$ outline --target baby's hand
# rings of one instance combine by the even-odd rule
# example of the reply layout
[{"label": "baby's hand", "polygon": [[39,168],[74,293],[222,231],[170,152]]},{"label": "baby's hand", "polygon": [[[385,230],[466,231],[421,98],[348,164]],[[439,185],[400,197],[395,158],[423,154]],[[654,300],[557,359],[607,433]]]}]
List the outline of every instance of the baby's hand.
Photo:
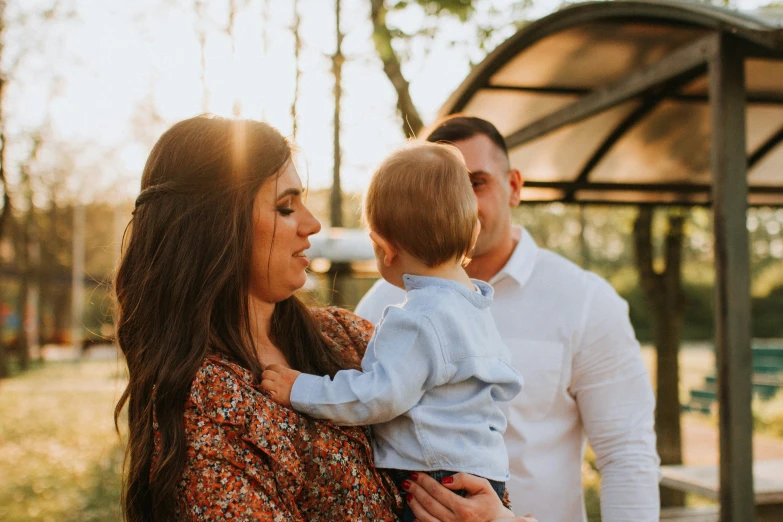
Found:
[{"label": "baby's hand", "polygon": [[287,407],[291,407],[290,397],[292,388],[295,380],[302,373],[280,365],[274,364],[266,367],[262,374],[262,380],[261,385],[264,390],[268,391],[273,400]]}]

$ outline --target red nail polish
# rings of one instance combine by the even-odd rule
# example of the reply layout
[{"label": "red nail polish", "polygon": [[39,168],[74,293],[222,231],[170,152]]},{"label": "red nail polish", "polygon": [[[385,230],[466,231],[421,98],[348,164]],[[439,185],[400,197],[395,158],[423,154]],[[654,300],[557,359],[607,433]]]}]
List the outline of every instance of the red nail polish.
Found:
[{"label": "red nail polish", "polygon": [[450,476],[443,478],[441,481],[442,484],[450,484],[454,482],[454,480],[453,476]]},{"label": "red nail polish", "polygon": [[411,482],[407,480],[406,480],[402,482],[402,487],[404,490],[408,490],[411,486]]},{"label": "red nail polish", "polygon": [[411,481],[412,480],[416,481],[418,478],[418,473],[414,472],[410,474]]},{"label": "red nail polish", "polygon": [[407,494],[406,497],[406,502],[410,503],[413,498],[412,494]]}]

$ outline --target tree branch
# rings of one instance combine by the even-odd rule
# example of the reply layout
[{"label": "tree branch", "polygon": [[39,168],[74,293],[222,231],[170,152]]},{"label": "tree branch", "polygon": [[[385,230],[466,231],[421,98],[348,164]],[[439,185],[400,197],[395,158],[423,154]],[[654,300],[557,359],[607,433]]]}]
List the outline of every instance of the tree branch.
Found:
[{"label": "tree branch", "polygon": [[405,135],[410,138],[414,137],[423,129],[424,125],[410,95],[410,87],[409,83],[402,74],[400,60],[393,48],[392,43],[393,37],[390,30],[386,24],[386,10],[383,0],[371,0],[371,20],[373,24],[373,39],[377,53],[383,64],[384,72],[391,82],[397,94],[397,108],[402,120],[402,129]]}]

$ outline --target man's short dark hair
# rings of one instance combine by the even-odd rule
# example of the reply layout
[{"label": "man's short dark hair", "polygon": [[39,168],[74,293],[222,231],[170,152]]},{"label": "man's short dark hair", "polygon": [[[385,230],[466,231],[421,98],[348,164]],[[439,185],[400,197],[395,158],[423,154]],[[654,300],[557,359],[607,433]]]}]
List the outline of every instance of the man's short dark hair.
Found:
[{"label": "man's short dark hair", "polygon": [[507,158],[508,154],[508,149],[504,138],[493,124],[480,118],[456,114],[443,119],[435,125],[433,129],[425,139],[430,142],[437,142],[454,143],[460,141],[466,140],[478,135],[483,135],[490,139],[504,154]]}]

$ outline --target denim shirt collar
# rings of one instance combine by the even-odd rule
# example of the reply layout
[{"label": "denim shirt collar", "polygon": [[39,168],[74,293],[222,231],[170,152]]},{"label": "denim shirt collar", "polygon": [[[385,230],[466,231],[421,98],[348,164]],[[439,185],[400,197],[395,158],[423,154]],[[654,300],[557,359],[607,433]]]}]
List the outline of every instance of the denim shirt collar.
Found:
[{"label": "denim shirt collar", "polygon": [[478,308],[482,309],[490,306],[493,300],[494,290],[491,285],[483,281],[475,279],[470,279],[479,291],[472,290],[468,288],[463,284],[459,282],[436,277],[412,275],[413,274],[403,274],[403,280],[406,291],[431,287],[449,288],[459,293]]}]

